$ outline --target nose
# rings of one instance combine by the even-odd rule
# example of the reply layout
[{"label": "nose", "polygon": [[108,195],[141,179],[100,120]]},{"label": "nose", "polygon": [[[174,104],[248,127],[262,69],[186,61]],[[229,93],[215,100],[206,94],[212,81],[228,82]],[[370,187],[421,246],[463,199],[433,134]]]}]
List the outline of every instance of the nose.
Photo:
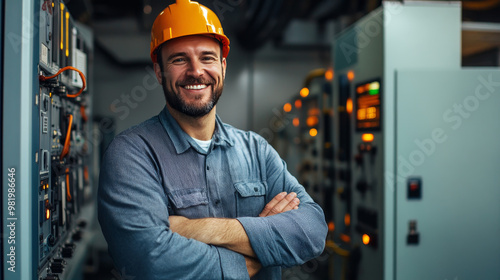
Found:
[{"label": "nose", "polygon": [[193,76],[194,77],[199,77],[203,75],[204,73],[204,69],[203,65],[200,61],[196,60],[191,60],[188,71],[188,74]]}]

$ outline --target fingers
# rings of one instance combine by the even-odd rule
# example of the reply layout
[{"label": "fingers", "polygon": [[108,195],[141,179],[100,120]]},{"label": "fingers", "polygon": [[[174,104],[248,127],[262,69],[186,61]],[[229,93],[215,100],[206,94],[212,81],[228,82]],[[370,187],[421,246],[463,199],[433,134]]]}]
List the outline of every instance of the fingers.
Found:
[{"label": "fingers", "polygon": [[297,198],[297,194],[293,192],[286,194],[286,192],[282,192],[277,195],[267,204],[263,210],[259,215],[260,217],[264,217],[273,215],[285,212],[290,210],[297,209],[300,202],[301,201]]},{"label": "fingers", "polygon": [[274,207],[271,211],[272,215],[285,212],[294,209],[294,207],[298,206],[300,201],[297,197],[297,193],[291,192]]},{"label": "fingers", "polygon": [[287,194],[286,192],[282,192],[278,194],[264,207],[263,211],[258,215],[262,217],[263,217],[267,216],[270,212],[278,203],[284,199]]}]

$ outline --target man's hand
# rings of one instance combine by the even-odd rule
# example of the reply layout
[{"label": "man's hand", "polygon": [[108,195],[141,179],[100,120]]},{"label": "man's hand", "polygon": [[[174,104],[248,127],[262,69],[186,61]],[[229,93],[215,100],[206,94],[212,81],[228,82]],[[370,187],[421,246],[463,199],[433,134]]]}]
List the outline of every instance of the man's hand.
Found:
[{"label": "man's hand", "polygon": [[246,265],[250,278],[257,274],[260,270],[262,267],[260,263],[257,259],[245,256]]},{"label": "man's hand", "polygon": [[282,192],[277,195],[265,206],[263,210],[259,215],[259,217],[265,217],[270,216],[288,211],[294,209],[298,209],[298,205],[300,204],[300,200],[296,197],[297,195],[296,193],[292,192],[288,194],[286,192]]}]

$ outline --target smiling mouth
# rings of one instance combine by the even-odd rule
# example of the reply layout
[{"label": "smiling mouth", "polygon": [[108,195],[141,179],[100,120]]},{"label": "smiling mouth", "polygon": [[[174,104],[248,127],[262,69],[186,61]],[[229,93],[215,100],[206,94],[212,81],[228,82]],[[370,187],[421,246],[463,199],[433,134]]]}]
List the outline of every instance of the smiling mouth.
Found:
[{"label": "smiling mouth", "polygon": [[184,88],[190,90],[199,90],[204,89],[208,87],[208,85],[204,84],[198,84],[194,85],[189,85],[181,86]]}]

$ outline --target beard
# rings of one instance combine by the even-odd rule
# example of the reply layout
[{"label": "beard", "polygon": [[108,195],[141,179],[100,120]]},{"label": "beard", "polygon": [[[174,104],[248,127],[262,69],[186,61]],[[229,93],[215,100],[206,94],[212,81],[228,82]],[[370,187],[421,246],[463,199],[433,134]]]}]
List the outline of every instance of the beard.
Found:
[{"label": "beard", "polygon": [[211,86],[212,90],[210,98],[206,103],[201,103],[201,97],[196,101],[200,100],[199,104],[187,104],[185,100],[178,94],[174,88],[167,86],[166,79],[167,78],[163,77],[162,82],[162,86],[166,100],[170,107],[179,112],[191,117],[198,118],[202,117],[206,115],[214,108],[218,101],[222,93],[224,85],[223,81],[221,81],[220,85],[216,87],[216,81],[213,79],[208,80],[199,78],[188,78],[188,79],[176,82],[175,86],[176,88],[191,84],[205,84]]}]

